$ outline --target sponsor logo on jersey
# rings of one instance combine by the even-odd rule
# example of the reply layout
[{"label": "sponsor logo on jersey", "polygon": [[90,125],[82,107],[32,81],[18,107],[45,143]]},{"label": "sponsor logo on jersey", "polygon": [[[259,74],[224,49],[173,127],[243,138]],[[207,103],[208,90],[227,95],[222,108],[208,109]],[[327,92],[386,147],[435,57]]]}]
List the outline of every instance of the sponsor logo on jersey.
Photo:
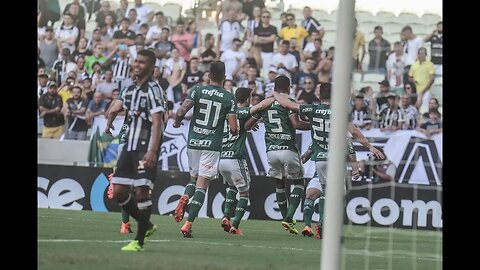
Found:
[{"label": "sponsor logo on jersey", "polygon": [[193,146],[202,147],[200,146],[206,147],[210,147],[211,143],[212,143],[211,140],[202,140],[194,139],[190,139],[189,144],[189,145]]},{"label": "sponsor logo on jersey", "polygon": [[325,115],[329,114],[328,115],[332,114],[331,113],[331,109],[317,109],[316,108],[315,113]]},{"label": "sponsor logo on jersey", "polygon": [[290,147],[286,146],[270,145],[268,149],[269,150],[289,150],[289,148]]},{"label": "sponsor logo on jersey", "polygon": [[202,94],[206,94],[210,96],[214,96],[213,95],[223,98],[224,94],[220,92],[215,89],[210,90],[204,89],[202,90]]}]

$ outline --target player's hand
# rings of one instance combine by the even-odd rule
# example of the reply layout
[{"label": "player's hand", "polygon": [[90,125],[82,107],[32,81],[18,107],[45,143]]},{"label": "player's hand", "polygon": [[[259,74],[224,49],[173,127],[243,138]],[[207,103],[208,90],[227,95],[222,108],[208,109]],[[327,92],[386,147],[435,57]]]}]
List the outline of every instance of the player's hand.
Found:
[{"label": "player's hand", "polygon": [[145,168],[146,167],[153,167],[155,166],[157,161],[156,157],[156,153],[152,150],[149,150],[145,155],[143,159]]},{"label": "player's hand", "polygon": [[304,164],[310,159],[311,155],[312,154],[310,150],[309,150],[305,152],[301,157],[302,164]]},{"label": "player's hand", "polygon": [[182,124],[182,122],[178,123],[175,121],[174,120],[173,127],[175,128],[179,128]]},{"label": "player's hand", "polygon": [[370,151],[378,158],[376,159],[383,160],[385,159],[385,155],[380,151],[374,147],[371,147]]},{"label": "player's hand", "polygon": [[113,125],[113,124],[109,126],[107,125],[104,131],[107,135],[112,136],[112,131],[111,133],[110,129],[115,130],[114,126]]}]

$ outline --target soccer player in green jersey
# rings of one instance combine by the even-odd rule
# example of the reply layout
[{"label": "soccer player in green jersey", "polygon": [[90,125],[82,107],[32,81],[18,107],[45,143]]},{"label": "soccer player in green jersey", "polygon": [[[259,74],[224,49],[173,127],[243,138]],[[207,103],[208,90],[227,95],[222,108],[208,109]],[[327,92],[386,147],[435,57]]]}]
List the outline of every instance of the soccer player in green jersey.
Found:
[{"label": "soccer player in green jersey", "polygon": [[[189,238],[193,237],[191,228],[192,224],[204,202],[205,194],[211,180],[218,178],[218,166],[220,158],[225,120],[227,119],[230,132],[233,136],[238,135],[238,129],[235,98],[232,93],[228,92],[222,88],[223,82],[225,78],[225,64],[220,61],[211,62],[210,71],[210,85],[204,86],[199,85],[192,88],[183,103],[181,108],[177,111],[173,127],[178,128],[187,112],[193,107],[194,111],[190,124],[188,139],[187,151],[190,174],[191,178],[196,179],[196,189],[190,207],[188,219],[181,229],[183,236]],[[175,210],[175,217],[177,221],[181,215],[182,219],[186,202]]]},{"label": "soccer player in green jersey", "polygon": [[[319,177],[319,182],[325,184],[326,182],[326,174],[328,153],[331,109],[330,108],[331,83],[323,83],[320,87],[320,104],[311,104],[299,105],[296,103],[289,100],[288,96],[277,93],[274,92],[274,96],[279,103],[286,108],[305,116],[309,119],[312,138],[313,150],[312,161],[315,161],[316,171]],[[363,145],[366,147],[379,158],[384,158],[384,156],[379,150],[372,146],[359,130],[350,122],[347,127],[348,131]],[[313,201],[307,198],[304,203],[308,205],[313,209]],[[319,225],[319,230],[322,230]]]},{"label": "soccer player in green jersey", "polygon": [[[275,178],[276,194],[277,203],[283,218],[281,225],[288,231],[293,234],[299,234],[294,226],[296,221],[292,218],[302,198],[304,190],[304,175],[303,166],[300,159],[300,155],[296,143],[296,129],[308,130],[310,127],[308,123],[300,120],[298,113],[293,112],[283,107],[276,100],[270,107],[262,111],[251,119],[247,121],[246,128],[251,129],[258,119],[263,118],[265,126],[265,137],[267,156],[268,162],[270,166],[268,173],[269,176]],[[285,76],[279,76],[275,80],[274,92],[288,94],[290,90],[290,79]],[[288,208],[285,192],[286,183],[286,179],[292,180],[295,188],[291,191]]]},{"label": "soccer player in green jersey", "polygon": [[[224,208],[224,217],[221,224],[225,231],[234,234],[242,234],[239,228],[239,225],[244,213],[249,200],[249,189],[250,177],[246,160],[246,144],[247,131],[245,128],[245,124],[249,117],[254,114],[269,107],[274,101],[274,97],[270,97],[250,108],[251,88],[239,87],[234,94],[237,102],[237,107],[236,111],[238,122],[239,131],[237,135],[233,135],[229,132],[227,124],[225,124],[222,149],[219,166],[219,171],[225,181],[229,186],[226,196]],[[232,213],[233,204],[235,200],[238,191],[240,196],[235,211],[235,217],[231,223],[230,220]]]}]

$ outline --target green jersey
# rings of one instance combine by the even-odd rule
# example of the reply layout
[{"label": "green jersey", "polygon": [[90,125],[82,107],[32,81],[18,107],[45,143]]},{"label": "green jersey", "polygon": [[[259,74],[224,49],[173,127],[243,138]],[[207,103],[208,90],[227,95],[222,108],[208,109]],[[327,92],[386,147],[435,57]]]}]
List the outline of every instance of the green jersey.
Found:
[{"label": "green jersey", "polygon": [[250,115],[250,107],[240,107],[236,109],[237,118],[237,122],[239,129],[238,134],[234,136],[229,131],[227,123],[225,123],[222,145],[221,159],[246,159],[246,144],[247,131],[245,128],[245,122],[249,119]]},{"label": "green jersey", "polygon": [[330,124],[330,120],[331,112],[330,105],[320,104],[307,104],[305,105],[299,105],[299,111],[300,115],[304,115],[308,117],[310,123],[313,148],[313,154],[311,158],[312,161],[326,161],[328,157],[329,138]]},{"label": "green jersey", "polygon": [[227,115],[228,114],[235,114],[236,108],[236,104],[235,99],[232,93],[226,91],[221,87],[211,85],[203,86],[199,85],[193,87],[190,91],[186,99],[194,102],[194,109],[193,116],[190,123],[188,138],[188,148],[193,149],[215,151],[221,152],[222,148],[222,144],[223,132]]},{"label": "green jersey", "polygon": [[[296,131],[290,121],[289,117],[293,112],[283,107],[276,101],[267,109],[262,111],[261,113],[265,126],[265,140],[267,151],[280,150],[289,150],[298,151],[296,144]],[[291,97],[290,100],[295,101]]]}]

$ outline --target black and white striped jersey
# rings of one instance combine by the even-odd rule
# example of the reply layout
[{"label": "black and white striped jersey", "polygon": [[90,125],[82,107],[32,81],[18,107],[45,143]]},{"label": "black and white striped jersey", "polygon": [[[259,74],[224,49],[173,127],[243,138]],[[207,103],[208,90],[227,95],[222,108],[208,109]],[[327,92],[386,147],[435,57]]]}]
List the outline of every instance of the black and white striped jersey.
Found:
[{"label": "black and white striped jersey", "polygon": [[167,110],[166,97],[159,84],[152,80],[149,80],[142,85],[139,85],[135,82],[127,88],[124,96],[123,97],[123,106],[127,111],[126,115],[129,119],[129,128],[125,138],[126,148],[127,151],[134,151],[136,150],[147,151],[151,141],[151,136],[152,114],[159,112],[166,112]]}]

